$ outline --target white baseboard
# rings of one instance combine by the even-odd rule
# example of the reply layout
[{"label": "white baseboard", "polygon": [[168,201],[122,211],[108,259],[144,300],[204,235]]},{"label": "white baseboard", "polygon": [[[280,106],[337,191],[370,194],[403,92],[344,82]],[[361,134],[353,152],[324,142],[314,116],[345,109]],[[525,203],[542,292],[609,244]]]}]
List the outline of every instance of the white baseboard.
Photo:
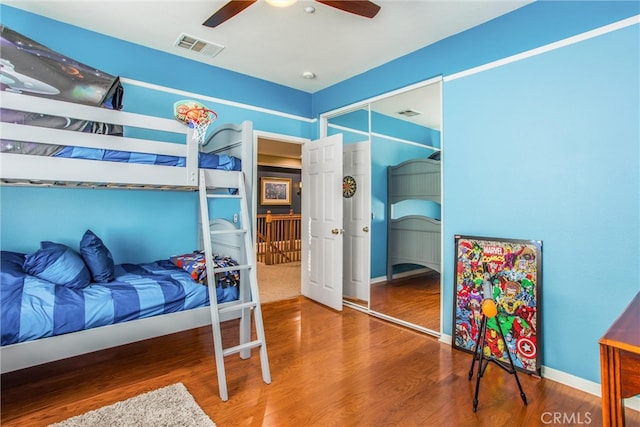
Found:
[{"label": "white baseboard", "polygon": [[[398,279],[408,277],[425,273],[433,270],[426,268],[418,268],[420,269],[410,270],[405,272],[397,273],[392,275],[392,279]],[[380,276],[378,277],[370,279],[370,284],[374,284],[388,281],[386,276]]]},{"label": "white baseboard", "polygon": [[[602,396],[600,384],[592,381],[586,380],[558,370],[544,366],[542,368],[542,378],[549,379],[587,393],[600,397]],[[626,408],[640,412],[640,397],[633,397],[624,400]]]},{"label": "white baseboard", "polygon": [[442,344],[452,345],[452,337],[451,335],[441,334],[439,340],[439,342],[444,343]]}]

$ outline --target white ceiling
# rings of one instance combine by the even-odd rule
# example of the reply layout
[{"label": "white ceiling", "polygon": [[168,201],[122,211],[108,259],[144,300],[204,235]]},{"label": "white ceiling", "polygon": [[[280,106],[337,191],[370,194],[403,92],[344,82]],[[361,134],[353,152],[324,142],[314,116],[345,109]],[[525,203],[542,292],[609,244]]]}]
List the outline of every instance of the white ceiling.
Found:
[{"label": "white ceiling", "polygon": [[[373,20],[350,14],[311,0],[301,0],[287,8],[275,8],[260,0],[230,20],[213,29],[201,25],[205,20],[225,4],[227,0],[50,0],[46,1],[24,0],[3,0],[4,4],[145,46],[312,93],[359,74],[442,39],[480,24],[525,5],[530,0],[452,0],[444,1],[422,0],[373,0],[382,8]],[[214,59],[176,47],[175,42],[184,33],[225,47]],[[307,70],[316,74],[316,79],[304,79],[301,74]],[[309,5],[315,8],[314,14],[304,12]]]},{"label": "white ceiling", "polygon": [[[423,126],[437,130],[441,130],[441,85],[438,83],[433,83],[383,98],[371,103],[371,110],[397,119],[407,121],[417,125]],[[398,113],[409,110],[419,114],[413,116],[404,116]]]}]

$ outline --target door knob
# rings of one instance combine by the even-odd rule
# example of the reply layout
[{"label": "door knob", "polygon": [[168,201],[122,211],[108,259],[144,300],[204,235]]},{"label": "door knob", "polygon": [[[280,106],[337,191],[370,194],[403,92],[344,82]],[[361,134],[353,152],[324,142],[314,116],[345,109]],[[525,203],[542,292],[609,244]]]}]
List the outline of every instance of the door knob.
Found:
[{"label": "door knob", "polygon": [[335,235],[339,234],[339,229],[335,228],[331,230],[331,233]]},{"label": "door knob", "polygon": [[362,230],[363,232],[367,232],[369,231],[369,227],[367,226],[363,227]]}]

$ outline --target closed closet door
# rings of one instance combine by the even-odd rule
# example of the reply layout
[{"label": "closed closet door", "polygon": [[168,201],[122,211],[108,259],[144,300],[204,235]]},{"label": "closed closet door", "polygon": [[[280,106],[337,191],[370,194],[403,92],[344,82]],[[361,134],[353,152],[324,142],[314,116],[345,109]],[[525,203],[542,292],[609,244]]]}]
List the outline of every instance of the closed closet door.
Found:
[{"label": "closed closet door", "polygon": [[344,297],[357,301],[368,302],[369,298],[370,256],[370,187],[370,140],[344,145],[343,153],[344,157],[343,166],[344,173],[343,184],[344,226],[345,231],[344,242],[344,261],[343,265],[344,273]]}]

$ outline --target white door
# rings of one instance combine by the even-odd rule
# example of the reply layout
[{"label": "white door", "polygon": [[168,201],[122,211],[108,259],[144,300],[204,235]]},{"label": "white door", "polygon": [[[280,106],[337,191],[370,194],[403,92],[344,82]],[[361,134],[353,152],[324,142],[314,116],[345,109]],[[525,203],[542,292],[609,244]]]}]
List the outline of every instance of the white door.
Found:
[{"label": "white door", "polygon": [[344,297],[365,302],[369,302],[370,266],[370,194],[370,140],[362,142],[344,145],[343,154],[343,168],[345,177],[352,177],[355,182],[355,192],[352,197],[344,197],[344,259],[343,268]]},{"label": "white door", "polygon": [[342,281],[343,271],[343,238],[342,171],[342,135],[338,134],[303,144],[302,152],[302,192],[302,294],[307,297],[338,311],[342,311],[343,285]]}]

